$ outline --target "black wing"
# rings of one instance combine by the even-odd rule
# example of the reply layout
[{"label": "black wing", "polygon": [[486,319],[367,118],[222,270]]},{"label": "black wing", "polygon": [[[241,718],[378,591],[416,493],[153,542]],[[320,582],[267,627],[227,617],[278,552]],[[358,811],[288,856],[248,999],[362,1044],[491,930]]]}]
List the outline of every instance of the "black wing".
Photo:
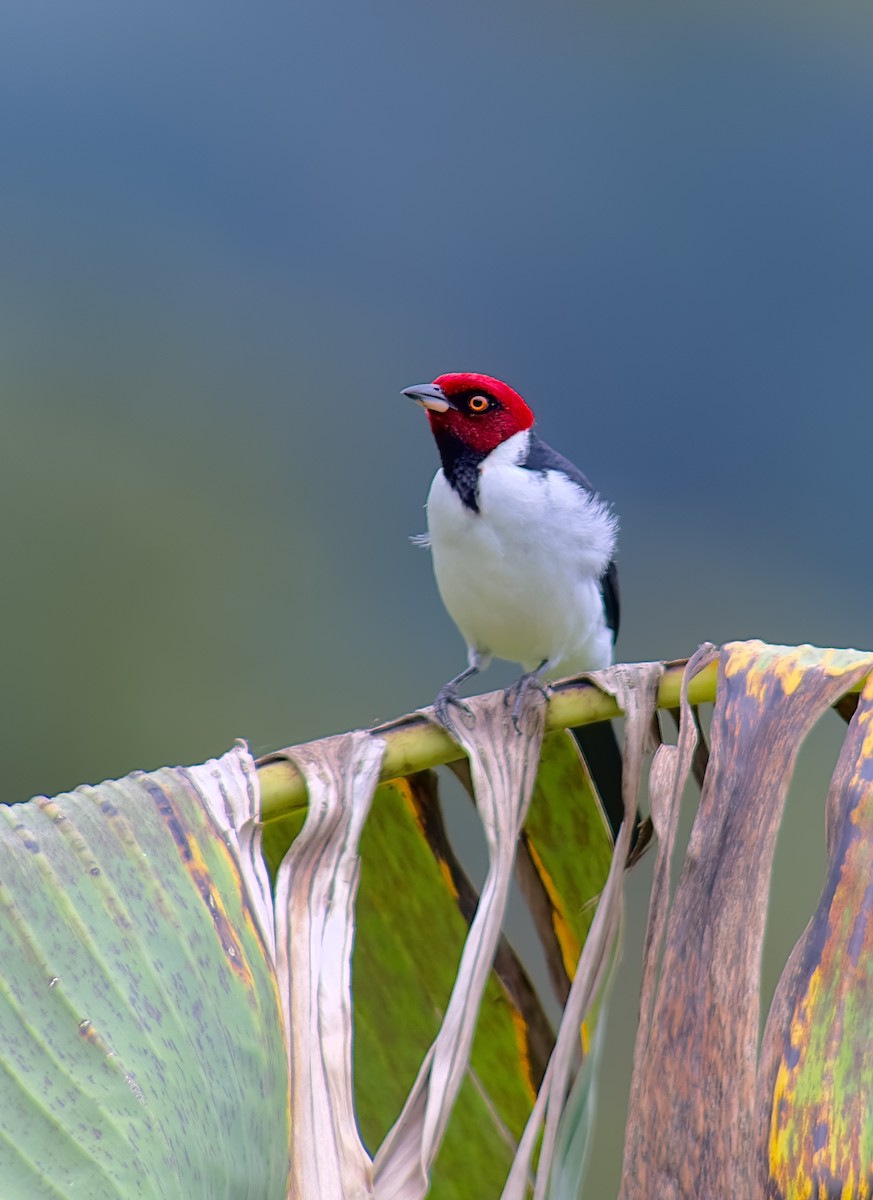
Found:
[{"label": "black wing", "polygon": [[[580,469],[542,440],[535,432],[531,431],[527,458],[518,465],[526,469],[545,472],[551,470],[559,471],[564,474],[585,491],[594,494],[594,490],[588,479]],[[618,635],[620,619],[620,599],[616,565],[613,560],[608,566],[600,582],[606,624],[611,631],[614,645]]]},{"label": "black wing", "polygon": [[606,622],[612,633],[613,645],[616,642],[619,630],[620,618],[620,596],[616,564],[614,560],[609,563],[600,583]]}]

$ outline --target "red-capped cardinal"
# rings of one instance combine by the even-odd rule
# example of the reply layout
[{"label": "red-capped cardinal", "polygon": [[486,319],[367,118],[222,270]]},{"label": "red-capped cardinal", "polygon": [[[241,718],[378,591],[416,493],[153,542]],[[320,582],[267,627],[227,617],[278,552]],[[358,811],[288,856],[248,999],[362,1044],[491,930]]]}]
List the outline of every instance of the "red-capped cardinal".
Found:
[{"label": "red-capped cardinal", "polygon": [[[614,557],[619,523],[579,469],[538,438],[531,409],[513,388],[494,378],[478,373],[450,373],[402,392],[425,408],[442,463],[433,480],[427,500],[428,534],[436,580],[444,605],[467,643],[468,667],[440,689],[434,706],[439,719],[451,730],[450,705],[458,702],[458,686],[488,666],[493,656],[522,664],[524,673],[514,689],[513,719],[519,715],[524,690],[552,678],[610,666],[619,623],[619,597]],[[601,723],[573,730],[597,785],[614,835],[623,818],[620,753],[610,724]]]}]

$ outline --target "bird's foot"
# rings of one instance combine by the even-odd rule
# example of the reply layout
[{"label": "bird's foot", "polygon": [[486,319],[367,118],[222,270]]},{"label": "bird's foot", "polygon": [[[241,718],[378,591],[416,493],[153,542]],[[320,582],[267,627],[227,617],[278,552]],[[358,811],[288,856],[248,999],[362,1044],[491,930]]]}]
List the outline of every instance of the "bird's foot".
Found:
[{"label": "bird's foot", "polygon": [[535,670],[522,675],[519,680],[508,688],[504,694],[504,702],[507,706],[512,700],[511,719],[517,734],[521,734],[520,720],[527,696],[531,690],[538,690],[547,699],[549,692],[548,686],[541,682],[542,676],[548,664],[544,662]]},{"label": "bird's foot", "polygon": [[454,738],[457,734],[457,728],[451,712],[451,706],[455,706],[469,715],[471,710],[468,704],[459,697],[457,687],[453,681],[442,687],[438,693],[434,703],[434,711],[437,719]]}]

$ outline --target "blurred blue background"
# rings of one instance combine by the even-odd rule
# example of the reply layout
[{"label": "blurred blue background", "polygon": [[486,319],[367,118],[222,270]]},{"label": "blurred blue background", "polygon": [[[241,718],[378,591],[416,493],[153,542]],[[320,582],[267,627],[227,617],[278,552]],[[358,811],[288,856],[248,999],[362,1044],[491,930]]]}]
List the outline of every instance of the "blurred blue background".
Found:
[{"label": "blurred blue background", "polygon": [[[479,370],[507,378],[535,407],[543,435],[580,464],[622,515],[623,659],[687,655],[702,641],[749,637],[873,648],[868,517],[873,307],[873,11],[868,4],[517,3],[308,0],[292,5],[29,3],[4,6],[0,78],[2,257],[0,289],[3,694],[2,749],[9,800],[166,763],[200,761],[245,735],[257,752],[385,718],[427,702],[463,662],[463,645],[439,605],[426,554],[411,547],[436,457],[421,414],[399,390],[447,370]],[[780,851],[786,891],[775,910],[786,946],[801,928],[821,875],[822,794],[840,737],[834,720],[803,759],[802,788]],[[614,1192],[625,1076],[607,1071],[593,1195]],[[628,1044],[637,998],[633,980],[620,984],[612,1042]],[[632,897],[630,958],[640,929],[645,876]]]}]

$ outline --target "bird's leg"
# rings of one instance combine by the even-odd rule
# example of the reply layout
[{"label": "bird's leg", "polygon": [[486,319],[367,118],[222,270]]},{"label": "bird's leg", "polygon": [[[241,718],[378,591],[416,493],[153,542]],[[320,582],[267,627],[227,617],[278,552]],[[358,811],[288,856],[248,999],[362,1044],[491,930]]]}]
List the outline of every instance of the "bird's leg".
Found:
[{"label": "bird's leg", "polygon": [[521,733],[519,722],[526,694],[531,688],[537,688],[545,693],[545,689],[542,684],[542,677],[552,665],[551,659],[544,659],[535,670],[523,674],[518,681],[508,689],[505,695],[505,702],[508,703],[510,698],[514,696],[511,715],[513,725],[517,733]]},{"label": "bird's leg", "polygon": [[440,723],[452,734],[455,727],[449,710],[451,705],[457,705],[469,713],[469,708],[458,696],[458,690],[461,684],[478,673],[484,665],[482,657],[477,652],[470,650],[468,667],[455,677],[447,682],[438,692],[434,705],[435,714]]}]

